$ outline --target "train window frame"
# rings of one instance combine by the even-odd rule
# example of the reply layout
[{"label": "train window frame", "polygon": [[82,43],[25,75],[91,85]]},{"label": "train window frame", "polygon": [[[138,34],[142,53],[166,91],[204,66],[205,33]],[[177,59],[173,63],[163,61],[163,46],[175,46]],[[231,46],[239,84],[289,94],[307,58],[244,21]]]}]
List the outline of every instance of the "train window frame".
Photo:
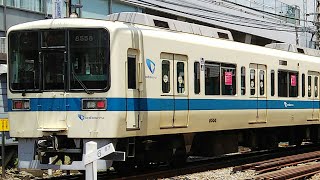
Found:
[{"label": "train window frame", "polygon": [[[265,94],[265,87],[264,87],[266,76],[265,70],[260,69],[259,72],[259,84],[260,82],[259,89],[259,96],[264,96]],[[263,84],[263,86],[260,85]]]},{"label": "train window frame", "polygon": [[271,78],[270,80],[271,80],[270,84],[271,82],[271,93],[270,91],[271,95],[271,96],[275,96],[275,71],[273,70],[272,69],[270,74]]},{"label": "train window frame", "polygon": [[[104,48],[105,52],[105,64],[107,67],[106,69],[105,67],[106,75],[106,87],[102,88],[94,88],[96,89],[90,88],[86,88],[92,92],[106,92],[110,89],[111,85],[111,75],[110,50],[110,33],[108,29],[106,28],[98,28],[92,27],[94,28],[68,28],[64,30],[66,30],[68,35],[67,38],[68,59],[71,67],[71,56],[70,58],[71,52],[71,37],[70,33],[73,31],[87,31],[91,32],[94,31],[98,32],[99,31],[107,33],[105,34],[107,39],[106,43],[106,48]],[[72,89],[70,83],[71,83],[71,79],[69,82],[68,89],[69,92],[76,92],[83,91],[83,89],[82,88],[78,89]],[[81,36],[79,40],[81,43]],[[71,75],[71,73],[69,76],[70,79]],[[86,40],[85,38],[82,40]],[[87,39],[90,40],[90,39],[91,38]]]},{"label": "train window frame", "polygon": [[311,87],[312,81],[312,76],[310,75],[308,75],[308,87],[307,85],[308,89],[308,97],[312,97],[312,87],[311,89],[312,85]]},{"label": "train window frame", "polygon": [[[220,69],[221,85],[221,95],[235,95],[237,94],[236,87],[237,89],[236,84],[237,86],[236,80],[237,74],[236,65],[232,64],[229,64],[221,63]],[[230,77],[230,72],[231,74],[231,80]],[[228,74],[228,75],[226,74],[227,72]],[[228,80],[227,78],[228,76]],[[231,86],[230,84],[231,82]],[[229,84],[226,84],[227,83]]]},{"label": "train window frame", "polygon": [[[205,61],[205,95],[220,95],[221,90],[220,87],[220,63],[218,63],[211,61]],[[210,82],[210,78],[208,81],[207,77],[209,77],[209,75],[208,73],[211,73],[211,70],[208,72],[207,68],[211,69],[210,68],[214,71],[218,71],[218,75],[217,76],[213,76],[212,78],[216,78],[211,81],[211,83],[215,86],[212,86],[216,88],[209,89],[208,85],[208,82]]]},{"label": "train window frame", "polygon": [[[170,80],[171,76],[170,68],[171,66],[171,62],[168,60],[162,60],[161,65],[162,82],[162,93],[165,93],[166,94],[171,92]],[[167,65],[168,65],[168,69],[167,74],[165,74],[164,75],[164,65]],[[164,63],[164,62],[168,62],[165,64]],[[167,85],[167,87],[163,86],[166,85]],[[166,75],[166,77],[165,79],[165,75]],[[164,89],[165,88],[167,89]]]},{"label": "train window frame", "polygon": [[136,55],[128,55],[127,58],[127,88],[130,89],[137,89],[137,59]]},{"label": "train window frame", "polygon": [[[20,92],[26,93],[24,92],[32,93],[36,93],[41,92],[43,91],[41,85],[42,87],[40,73],[38,73],[37,81],[34,81],[34,86],[37,86],[37,88],[32,88],[34,89],[24,87],[23,89],[17,89],[13,88],[13,83],[12,85],[13,79],[12,72],[14,72],[13,67],[11,64],[13,61],[9,61],[7,62],[8,66],[8,72],[9,82],[6,83],[9,83],[9,88],[10,92],[17,93],[22,93]],[[12,54],[10,51],[10,46],[15,43],[11,43],[10,39],[17,33],[36,33],[37,35],[37,46],[35,49],[39,51],[40,38],[39,35],[39,30],[24,30],[20,31],[13,31],[9,32],[8,37],[8,60],[9,60],[13,59]],[[34,69],[40,72],[40,66],[38,66],[38,69],[34,68]],[[36,60],[38,61],[40,60],[37,52],[37,55]],[[30,64],[35,63],[31,61],[30,61]],[[29,61],[25,61],[28,62],[29,62]]]},{"label": "train window frame", "polygon": [[[65,49],[69,44],[68,45],[69,35],[69,31],[70,29],[52,29],[48,30],[43,30],[39,32],[40,34],[40,47],[43,49],[54,49],[58,48]],[[53,39],[62,41],[59,43],[65,42],[61,45],[49,45],[47,44],[48,40],[48,35],[50,38],[50,36],[54,37]],[[59,33],[63,34],[63,37],[59,36],[61,37],[57,38],[57,34],[55,33]],[[48,33],[53,33],[53,35],[52,35]]]},{"label": "train window frame", "polygon": [[200,94],[201,90],[201,84],[200,69],[200,64],[197,60],[195,63],[194,61],[194,93],[196,94]]},{"label": "train window frame", "polygon": [[[17,33],[32,32],[37,33],[38,40],[37,41],[37,46],[38,54],[37,59],[41,59],[41,53],[50,51],[54,50],[61,51],[66,51],[67,68],[69,72],[65,74],[65,86],[63,91],[71,92],[87,91],[82,88],[78,89],[70,89],[71,73],[70,44],[70,40],[69,42],[70,34],[69,36],[70,31],[82,30],[86,30],[91,31],[95,30],[104,32],[108,40],[104,43],[106,47],[104,49],[105,53],[104,60],[107,66],[104,70],[106,71],[105,76],[106,74],[106,87],[102,88],[87,88],[92,92],[106,92],[110,89],[111,85],[110,58],[110,31],[106,28],[99,28],[93,27],[91,28],[75,28],[53,29],[45,29],[41,28],[32,30],[15,30],[8,33],[8,47],[10,47],[11,43],[9,40],[13,33]],[[54,30],[64,31],[66,35],[65,38],[65,46],[58,46],[42,47],[42,42],[41,33],[44,31],[51,31]],[[40,84],[38,88],[30,89],[14,89],[11,84],[13,81],[10,73],[12,72],[12,65],[8,64],[9,72],[8,70],[9,76],[9,88],[10,92],[15,93],[27,92],[30,93],[46,92],[57,91],[61,90],[44,90],[42,82],[43,80],[42,73],[38,79]],[[12,59],[10,52],[7,58]],[[42,70],[42,65],[38,65],[41,66],[41,72]]]},{"label": "train window frame", "polygon": [[299,95],[299,73],[298,71],[294,71],[279,69],[278,72],[278,97],[298,97]]},{"label": "train window frame", "polygon": [[[211,61],[205,61],[205,95],[218,95],[229,96],[233,96],[237,95],[237,80],[236,78],[237,68],[236,64],[226,63]],[[208,87],[210,86],[214,87],[212,88]],[[230,71],[231,73],[231,79],[230,76]],[[215,78],[213,79],[208,79],[210,78]],[[211,75],[212,77],[208,76]],[[213,73],[211,71],[212,69]]]},{"label": "train window frame", "polygon": [[185,62],[181,62],[180,61],[176,62],[176,89],[177,87],[176,92],[179,94],[184,94],[185,92]]},{"label": "train window frame", "polygon": [[314,76],[314,97],[317,98],[318,98],[319,94],[319,76]]},{"label": "train window frame", "polygon": [[306,83],[305,80],[305,75],[306,74],[302,73],[302,81],[301,79],[302,87],[302,97],[305,97],[305,86],[306,88],[305,83]]},{"label": "train window frame", "polygon": [[252,96],[256,95],[256,69],[250,69],[250,77],[249,75],[250,79],[250,95]]},{"label": "train window frame", "polygon": [[244,66],[242,66],[240,71],[241,77],[241,84],[240,82],[241,86],[241,95],[246,95],[246,67]]}]

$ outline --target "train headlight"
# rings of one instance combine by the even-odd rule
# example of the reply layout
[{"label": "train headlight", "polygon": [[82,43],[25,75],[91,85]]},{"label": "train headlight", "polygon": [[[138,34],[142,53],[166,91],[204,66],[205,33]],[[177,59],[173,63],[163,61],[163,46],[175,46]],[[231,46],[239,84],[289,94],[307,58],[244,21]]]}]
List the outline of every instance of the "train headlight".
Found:
[{"label": "train headlight", "polygon": [[15,110],[29,110],[30,108],[30,100],[24,100],[26,99],[20,100],[22,99],[15,99],[17,100],[12,100],[12,105],[13,105],[12,109]]},{"label": "train headlight", "polygon": [[83,99],[82,102],[82,110],[106,110],[106,99]]}]

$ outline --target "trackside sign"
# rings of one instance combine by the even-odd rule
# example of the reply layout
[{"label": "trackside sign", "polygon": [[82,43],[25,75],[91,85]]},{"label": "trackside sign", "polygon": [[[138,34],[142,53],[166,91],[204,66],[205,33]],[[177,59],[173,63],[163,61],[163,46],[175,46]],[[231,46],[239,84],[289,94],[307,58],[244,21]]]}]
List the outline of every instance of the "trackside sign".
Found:
[{"label": "trackside sign", "polygon": [[84,165],[86,165],[93,162],[94,161],[98,160],[110,154],[115,152],[115,151],[114,147],[112,143],[110,143],[106,145],[89,154],[86,154],[84,158]]}]

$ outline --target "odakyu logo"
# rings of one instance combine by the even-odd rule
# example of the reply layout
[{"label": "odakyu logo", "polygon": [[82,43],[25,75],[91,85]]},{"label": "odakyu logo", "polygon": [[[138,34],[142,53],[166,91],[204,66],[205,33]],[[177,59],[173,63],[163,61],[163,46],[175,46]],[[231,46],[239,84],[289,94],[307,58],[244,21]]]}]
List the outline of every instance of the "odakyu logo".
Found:
[{"label": "odakyu logo", "polygon": [[284,101],[284,105],[286,108],[290,107],[294,107],[294,104],[289,103],[285,102]]},{"label": "odakyu logo", "polygon": [[85,116],[80,114],[78,114],[79,119],[83,121],[85,118]]},{"label": "odakyu logo", "polygon": [[81,114],[78,114],[78,118],[82,121],[87,120],[97,120],[104,119],[104,117],[98,116],[85,116]]},{"label": "odakyu logo", "polygon": [[152,60],[148,59],[146,59],[146,63],[148,68],[153,75],[155,71],[155,64]]}]

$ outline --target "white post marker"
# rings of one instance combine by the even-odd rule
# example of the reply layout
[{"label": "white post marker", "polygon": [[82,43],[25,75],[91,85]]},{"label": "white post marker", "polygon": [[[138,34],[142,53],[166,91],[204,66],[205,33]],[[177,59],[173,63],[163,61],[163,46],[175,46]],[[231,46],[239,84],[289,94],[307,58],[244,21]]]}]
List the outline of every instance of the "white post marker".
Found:
[{"label": "white post marker", "polygon": [[[97,161],[93,161],[87,164],[85,163],[86,180],[97,180]],[[97,150],[97,143],[92,141],[86,143],[86,155],[85,157],[91,153]],[[87,159],[86,157],[85,159]]]},{"label": "white post marker", "polygon": [[97,143],[92,141],[86,143],[86,153],[84,157],[84,163],[86,171],[86,180],[97,180],[97,160],[98,160],[103,157],[115,152],[115,149],[112,143],[110,143],[98,149],[97,148]]}]

